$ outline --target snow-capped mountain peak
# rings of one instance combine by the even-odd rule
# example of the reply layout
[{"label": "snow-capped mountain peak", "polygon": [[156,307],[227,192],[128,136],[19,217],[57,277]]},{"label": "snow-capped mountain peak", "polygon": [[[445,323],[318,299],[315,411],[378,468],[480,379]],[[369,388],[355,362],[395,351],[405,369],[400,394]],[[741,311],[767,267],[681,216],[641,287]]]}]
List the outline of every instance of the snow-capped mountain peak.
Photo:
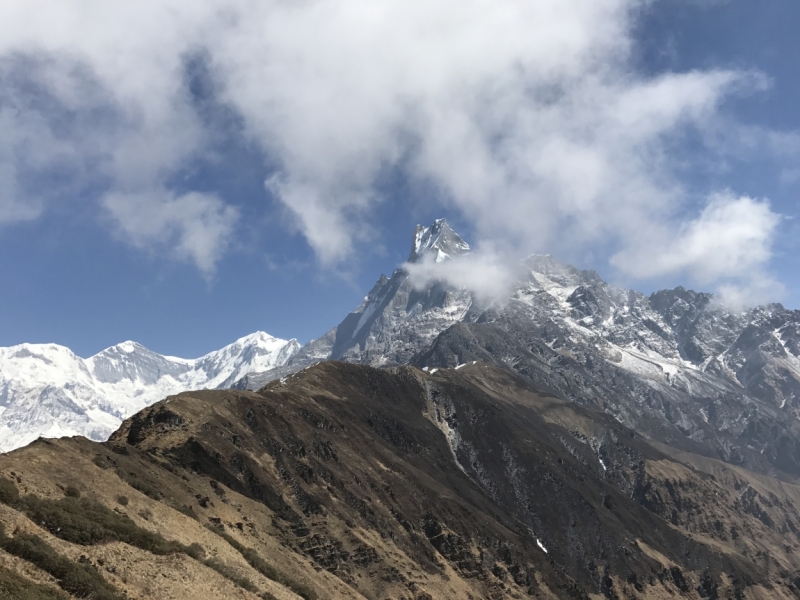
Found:
[{"label": "snow-capped mountain peak", "polygon": [[415,230],[414,239],[408,262],[419,262],[425,255],[433,255],[435,262],[440,262],[471,251],[470,247],[447,223],[445,219],[437,219],[429,228],[418,224]]},{"label": "snow-capped mountain peak", "polygon": [[[360,306],[355,309],[337,326],[318,339],[308,343],[282,368],[268,370],[243,379],[236,386],[255,387],[285,373],[291,373],[320,360],[329,359],[368,363],[374,365],[405,363],[445,328],[464,319],[474,303],[470,290],[453,288],[445,283],[436,283],[426,290],[417,290],[410,280],[407,270],[401,267],[395,270],[390,277],[381,275]],[[438,219],[429,227],[417,226],[413,237],[409,262],[433,259],[437,263],[469,253],[470,247],[447,223],[445,219]]]},{"label": "snow-capped mountain peak", "polygon": [[235,381],[250,372],[268,369],[284,365],[300,348],[299,343],[294,339],[288,341],[277,338],[260,331],[241,338],[219,350],[215,351],[195,360],[195,367],[205,373],[212,385],[206,387],[227,387]]},{"label": "snow-capped mountain peak", "polygon": [[117,345],[114,347],[123,352],[132,353],[138,351],[136,350],[144,347],[142,345],[130,340],[128,340]]}]

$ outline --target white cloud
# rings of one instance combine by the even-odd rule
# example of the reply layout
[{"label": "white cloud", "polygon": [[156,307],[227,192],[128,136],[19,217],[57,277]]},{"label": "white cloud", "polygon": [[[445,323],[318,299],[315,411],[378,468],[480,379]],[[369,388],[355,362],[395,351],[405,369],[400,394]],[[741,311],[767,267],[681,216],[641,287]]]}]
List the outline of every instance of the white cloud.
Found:
[{"label": "white cloud", "polygon": [[[72,124],[64,122],[64,113],[70,109],[52,94],[50,83],[55,75],[66,70],[58,61],[40,61],[0,56],[0,224],[33,219],[42,213],[46,197],[52,193],[37,182],[46,172],[54,176],[64,172],[73,173],[81,171],[83,158],[78,148],[81,142],[78,136],[70,136],[64,132],[72,128]],[[63,80],[69,78],[61,76],[60,95],[67,96],[72,92]],[[90,99],[83,98],[87,107],[92,108]],[[35,85],[30,81],[36,79]]]},{"label": "white cloud", "polygon": [[640,233],[642,237],[640,242],[612,257],[612,263],[626,272],[641,277],[656,276],[679,273],[688,273],[694,281],[704,284],[719,283],[721,294],[734,304],[747,304],[774,299],[783,288],[766,274],[764,268],[772,255],[772,245],[776,229],[780,222],[780,216],[773,212],[767,202],[745,197],[738,197],[729,192],[715,194],[696,218],[684,222],[674,234],[668,237],[671,232],[656,225],[644,228]]},{"label": "white cloud", "polygon": [[433,254],[427,254],[421,262],[407,263],[403,265],[415,287],[421,289],[426,288],[435,282],[444,282],[457,287],[463,287],[474,292],[478,301],[483,304],[501,304],[507,300],[509,287],[523,275],[518,261],[508,260],[507,256],[487,250],[482,252],[465,254],[454,259],[437,263]]},{"label": "white cloud", "polygon": [[10,162],[0,163],[0,225],[35,219],[41,214],[42,209],[41,204],[32,199],[25,201],[20,199],[17,187],[17,182],[16,173],[13,164]]},{"label": "white cloud", "polygon": [[150,251],[158,250],[165,245],[171,248],[178,258],[191,261],[207,276],[212,275],[217,262],[226,249],[239,216],[237,210],[221,201],[216,195],[191,192],[177,197],[163,189],[132,193],[111,192],[103,198],[103,204],[113,219],[120,235],[136,247]]},{"label": "white cloud", "polygon": [[[757,259],[745,260],[728,245],[719,252],[734,252],[701,268],[702,234],[717,220],[734,221],[745,213],[746,205],[728,201],[724,210],[712,203],[698,221],[686,220],[686,195],[676,174],[682,159],[673,149],[685,133],[713,136],[721,128],[720,103],[731,94],[765,89],[765,78],[749,73],[713,70],[645,77],[630,68],[631,24],[645,0],[319,0],[241,0],[142,0],[134,4],[81,0],[52,0],[39,3],[6,2],[0,5],[0,56],[45,56],[83,67],[59,78],[58,70],[32,75],[59,103],[81,114],[87,104],[116,114],[112,121],[66,137],[84,168],[97,170],[111,188],[104,205],[119,218],[126,239],[139,246],[168,243],[207,272],[222,253],[235,221],[220,198],[199,202],[205,209],[181,215],[184,196],[163,190],[166,182],[211,145],[206,125],[195,111],[183,80],[186,55],[204,52],[218,89],[219,99],[241,117],[245,135],[269,154],[279,171],[265,175],[267,189],[283,203],[325,266],[346,260],[371,233],[375,205],[382,201],[375,182],[387,168],[403,168],[408,176],[432,184],[478,233],[478,245],[515,255],[544,250],[575,255],[598,248],[617,257],[614,264],[639,278],[680,271],[710,283],[737,277],[741,268],[764,272],[775,229],[767,203],[751,201],[750,212],[761,215],[763,238],[759,237]],[[671,240],[677,235],[693,247],[649,262],[630,258],[652,254],[653,240]],[[143,196],[129,190],[161,190],[146,201],[157,223],[128,230]],[[198,222],[214,232],[208,245],[183,240]],[[20,120],[37,111],[29,105],[20,107]]]},{"label": "white cloud", "polygon": [[[205,129],[191,106],[183,81],[183,62],[197,40],[192,15],[208,18],[207,10],[194,11],[190,4],[147,2],[135,5],[69,0],[36,3],[8,2],[0,4],[0,135],[0,172],[6,185],[0,193],[0,218],[34,218],[56,198],[79,198],[89,188],[105,187],[109,193],[105,203],[117,215],[125,214],[120,226],[126,240],[141,247],[142,229],[128,231],[127,222],[137,221],[142,196],[129,190],[163,190],[149,195],[150,212],[171,225],[150,225],[149,243],[172,244],[176,255],[190,260],[207,273],[213,266],[208,261],[218,259],[223,244],[217,237],[232,232],[232,226],[217,226],[227,220],[208,217],[214,212],[205,200],[184,216],[176,213],[175,193],[163,191],[164,183],[204,149]],[[191,239],[200,224],[213,235],[207,243]]]},{"label": "white cloud", "polygon": [[675,236],[668,239],[652,239],[647,252],[628,250],[613,257],[612,261],[627,272],[640,276],[655,276],[684,271],[689,271],[698,282],[707,284],[728,276],[748,274],[771,258],[771,243],[780,219],[770,208],[768,203],[747,197],[737,197],[728,192],[712,196],[707,205],[696,218],[684,223]]},{"label": "white cloud", "polygon": [[729,307],[736,309],[742,309],[772,302],[781,297],[785,292],[785,288],[782,283],[769,276],[755,273],[746,278],[742,283],[723,283],[719,285],[717,291],[720,301]]}]

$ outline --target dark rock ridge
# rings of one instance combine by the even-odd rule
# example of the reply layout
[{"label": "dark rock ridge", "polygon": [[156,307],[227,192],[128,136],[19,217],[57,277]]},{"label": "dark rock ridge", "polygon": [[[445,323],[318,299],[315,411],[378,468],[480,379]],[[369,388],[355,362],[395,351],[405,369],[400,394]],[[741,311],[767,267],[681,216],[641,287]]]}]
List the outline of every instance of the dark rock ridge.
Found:
[{"label": "dark rock ridge", "polygon": [[[380,278],[361,305],[325,336],[306,345],[284,367],[241,379],[236,387],[253,389],[324,359],[336,359],[376,366],[411,364],[429,368],[454,366],[478,359],[507,365],[537,385],[578,403],[600,407],[623,423],[660,442],[793,481],[800,479],[800,311],[790,311],[777,304],[737,312],[725,307],[711,295],[678,288],[646,295],[608,285],[594,271],[581,271],[550,256],[533,255],[523,262],[524,273],[502,305],[481,308],[470,291],[438,283],[424,289],[415,289],[403,268]],[[411,261],[430,256],[438,260],[456,259],[469,248],[442,219],[428,228],[417,227],[410,255]]]},{"label": "dark rock ridge", "polygon": [[[64,493],[120,510],[142,528],[156,528],[165,538],[217,558],[203,562],[171,560],[171,568],[196,568],[194,577],[174,577],[178,589],[205,593],[208,598],[233,597],[193,588],[200,577],[235,572],[242,598],[293,597],[291,590],[306,589],[320,598],[430,599],[509,598],[800,598],[800,491],[794,486],[711,459],[652,444],[603,411],[555,398],[508,368],[483,362],[429,372],[410,366],[385,369],[328,361],[270,384],[257,393],[236,390],[192,392],[170,397],[128,419],[106,444],[77,438],[40,442],[0,457],[1,492],[12,479],[22,492],[60,498]],[[125,544],[78,546],[54,539],[50,543],[64,554],[101,567],[107,582],[134,597],[168,597],[167,592],[138,593]],[[0,519],[10,536],[31,532],[58,538],[57,527],[26,521],[12,502],[0,505]],[[156,575],[160,568],[157,556],[139,552],[135,562]],[[253,571],[253,553],[277,568]],[[160,574],[146,585],[166,585]]]}]

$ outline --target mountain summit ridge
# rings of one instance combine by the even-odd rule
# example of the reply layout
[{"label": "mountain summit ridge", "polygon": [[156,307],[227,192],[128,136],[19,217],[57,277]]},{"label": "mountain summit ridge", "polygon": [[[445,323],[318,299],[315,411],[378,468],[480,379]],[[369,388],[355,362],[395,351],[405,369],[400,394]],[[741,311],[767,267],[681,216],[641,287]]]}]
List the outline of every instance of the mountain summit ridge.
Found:
[{"label": "mountain summit ridge", "polygon": [[470,252],[470,247],[448,224],[445,218],[435,220],[431,226],[427,227],[418,224],[415,229],[413,242],[408,261],[410,263],[421,262],[427,256],[433,256],[433,261],[438,263],[461,255]]}]

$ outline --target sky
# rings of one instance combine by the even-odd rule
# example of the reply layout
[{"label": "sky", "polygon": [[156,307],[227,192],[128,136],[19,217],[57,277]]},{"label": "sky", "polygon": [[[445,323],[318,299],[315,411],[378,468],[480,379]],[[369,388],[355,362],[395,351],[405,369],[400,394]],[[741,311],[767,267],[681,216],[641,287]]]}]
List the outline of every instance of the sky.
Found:
[{"label": "sky", "polygon": [[327,0],[142,0],[136,3],[73,0],[10,2],[0,7],[0,347],[26,342],[64,344],[83,357],[130,338],[160,353],[195,358],[256,330],[304,342],[323,334],[356,307],[381,273],[389,273],[407,259],[414,227],[443,216],[475,249],[472,267],[452,270],[446,277],[502,295],[511,264],[532,252],[550,253],[581,268],[593,268],[608,281],[645,292],[678,285],[713,292],[735,307],[777,301],[799,309],[800,73],[800,4],[793,0]]}]

